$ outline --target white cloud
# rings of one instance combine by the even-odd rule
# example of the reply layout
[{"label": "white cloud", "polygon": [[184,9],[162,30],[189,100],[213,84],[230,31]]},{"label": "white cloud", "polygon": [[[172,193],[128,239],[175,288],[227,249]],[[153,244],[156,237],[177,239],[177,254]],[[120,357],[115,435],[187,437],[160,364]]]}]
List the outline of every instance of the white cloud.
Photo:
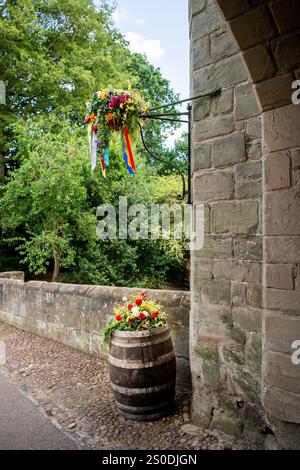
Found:
[{"label": "white cloud", "polygon": [[129,42],[131,51],[141,53],[145,53],[150,62],[151,62],[155,65],[159,64],[165,52],[161,44],[161,40],[151,39],[147,39],[143,36],[141,34],[130,31],[125,34],[125,39]]}]

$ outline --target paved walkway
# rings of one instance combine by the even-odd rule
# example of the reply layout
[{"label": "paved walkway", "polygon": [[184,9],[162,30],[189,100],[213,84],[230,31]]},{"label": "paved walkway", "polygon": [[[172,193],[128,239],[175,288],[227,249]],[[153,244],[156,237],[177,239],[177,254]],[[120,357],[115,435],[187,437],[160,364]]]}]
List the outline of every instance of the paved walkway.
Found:
[{"label": "paved walkway", "polygon": [[44,416],[30,400],[19,392],[16,386],[14,385],[0,372],[0,450],[70,450],[78,448],[74,441],[52,424],[46,416]]}]

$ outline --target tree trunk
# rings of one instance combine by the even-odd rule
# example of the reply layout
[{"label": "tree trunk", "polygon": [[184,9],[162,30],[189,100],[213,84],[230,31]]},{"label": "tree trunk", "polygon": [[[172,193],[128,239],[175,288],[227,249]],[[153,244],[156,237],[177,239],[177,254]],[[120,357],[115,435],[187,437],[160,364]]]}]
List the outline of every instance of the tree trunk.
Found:
[{"label": "tree trunk", "polygon": [[58,254],[56,253],[54,253],[54,267],[52,277],[52,282],[56,282],[59,276],[60,272],[60,258]]}]

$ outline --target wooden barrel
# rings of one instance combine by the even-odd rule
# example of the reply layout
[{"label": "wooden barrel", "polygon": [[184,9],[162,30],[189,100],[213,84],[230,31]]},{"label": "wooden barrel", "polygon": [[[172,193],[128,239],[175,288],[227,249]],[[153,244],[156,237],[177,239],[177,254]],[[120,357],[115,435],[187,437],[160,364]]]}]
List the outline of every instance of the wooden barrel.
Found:
[{"label": "wooden barrel", "polygon": [[115,332],[111,341],[109,353],[109,368],[110,378],[119,413],[129,419],[144,421],[158,419],[168,414],[174,406],[176,374],[176,363],[175,354],[169,330],[167,326],[148,331],[138,332]]}]

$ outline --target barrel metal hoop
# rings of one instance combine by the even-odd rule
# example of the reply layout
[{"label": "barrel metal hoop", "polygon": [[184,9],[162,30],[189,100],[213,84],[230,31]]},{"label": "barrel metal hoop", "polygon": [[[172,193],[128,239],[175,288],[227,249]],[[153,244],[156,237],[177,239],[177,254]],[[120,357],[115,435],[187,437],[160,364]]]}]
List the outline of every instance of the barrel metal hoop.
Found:
[{"label": "barrel metal hoop", "polygon": [[165,332],[167,333],[162,336],[160,336],[154,337],[150,340],[143,342],[138,342],[140,341],[134,342],[129,342],[129,338],[126,342],[121,341],[117,341],[119,340],[113,338],[111,341],[111,345],[123,348],[129,348],[148,347],[154,345],[160,344],[164,342],[165,342],[171,338],[169,332]]},{"label": "barrel metal hoop", "polygon": [[121,394],[130,395],[149,394],[157,392],[161,392],[170,388],[174,388],[174,381],[170,381],[166,383],[159,386],[144,388],[132,388],[124,387],[117,385],[113,383],[111,384],[114,391],[115,391]]},{"label": "barrel metal hoop", "polygon": [[116,403],[117,405],[121,410],[135,412],[133,411],[143,412],[159,410],[167,408],[170,406],[170,403],[168,402],[159,403],[158,405],[146,406],[140,406],[136,407],[122,404],[121,403],[117,401]]},{"label": "barrel metal hoop", "polygon": [[144,362],[130,361],[129,360],[125,361],[121,359],[118,359],[109,355],[108,360],[111,365],[124,369],[142,369],[149,368],[161,365],[175,358],[175,353],[173,349],[172,351],[167,354],[161,356],[155,361]]}]

